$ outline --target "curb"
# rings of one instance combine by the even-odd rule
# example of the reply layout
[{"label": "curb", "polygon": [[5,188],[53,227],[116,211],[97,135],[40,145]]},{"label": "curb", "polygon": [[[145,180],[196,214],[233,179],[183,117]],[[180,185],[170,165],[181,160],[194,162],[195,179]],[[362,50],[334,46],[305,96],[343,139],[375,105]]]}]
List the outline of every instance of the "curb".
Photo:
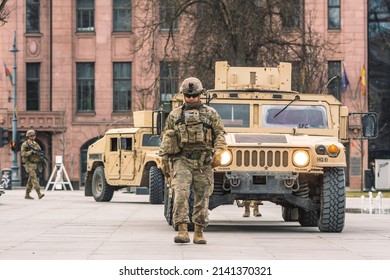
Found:
[{"label": "curb", "polygon": [[[365,208],[361,209],[362,208],[346,208],[346,213],[361,214],[370,214],[369,209]],[[382,209],[381,210],[377,208],[373,208],[371,214],[390,214],[390,208],[386,208]]]}]

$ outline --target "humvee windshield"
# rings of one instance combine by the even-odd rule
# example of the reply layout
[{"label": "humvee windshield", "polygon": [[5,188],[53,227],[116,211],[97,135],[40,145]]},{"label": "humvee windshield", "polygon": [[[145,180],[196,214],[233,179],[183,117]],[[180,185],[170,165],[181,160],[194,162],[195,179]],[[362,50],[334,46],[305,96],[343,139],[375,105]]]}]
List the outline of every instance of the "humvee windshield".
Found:
[{"label": "humvee windshield", "polygon": [[210,104],[210,106],[217,110],[220,116],[225,127],[249,127],[250,123],[250,108],[248,104]]},{"label": "humvee windshield", "polygon": [[144,134],[142,138],[142,146],[157,146],[157,147],[161,145],[160,137],[158,135],[150,134]]},{"label": "humvee windshield", "polygon": [[[283,111],[281,110],[286,107],[283,105],[267,104],[269,105],[262,104],[262,127],[267,128],[291,128],[295,127],[300,128],[309,128],[326,129],[328,125],[326,110],[324,106],[291,105]],[[250,127],[250,104],[210,104],[210,106],[217,110],[225,127]]]},{"label": "humvee windshield", "polygon": [[295,106],[297,105],[290,106],[282,112],[280,111],[286,106],[274,105],[262,105],[262,127],[283,127],[314,128],[318,128],[323,129],[327,128],[327,122],[326,111],[323,106]]}]

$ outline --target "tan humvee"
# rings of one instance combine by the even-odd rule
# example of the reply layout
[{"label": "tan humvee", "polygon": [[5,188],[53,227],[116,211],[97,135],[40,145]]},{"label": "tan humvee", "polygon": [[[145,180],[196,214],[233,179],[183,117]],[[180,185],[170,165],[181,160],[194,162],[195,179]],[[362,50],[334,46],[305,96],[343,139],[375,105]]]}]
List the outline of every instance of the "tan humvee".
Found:
[{"label": "tan humvee", "polygon": [[[345,212],[345,181],[346,151],[343,144],[347,139],[349,117],[348,108],[342,105],[340,101],[330,94],[301,94],[291,90],[291,63],[281,63],[276,68],[230,67],[227,62],[216,62],[215,89],[209,90],[203,98],[203,102],[216,109],[220,115],[225,126],[228,148],[231,153],[231,159],[225,165],[215,169],[215,184],[213,193],[210,199],[209,210],[224,204],[231,204],[236,200],[254,200],[269,201],[282,206],[282,215],[285,221],[297,221],[303,226],[316,226],[323,232],[341,232],[344,226]],[[165,190],[165,215],[168,223],[172,224],[173,190]],[[364,118],[369,117],[371,130],[363,127],[368,136],[374,136],[376,128],[376,119],[362,112]],[[172,107],[180,106],[183,101],[182,94],[177,94],[172,101]]]},{"label": "tan humvee", "polygon": [[87,154],[87,176],[85,190],[85,196],[93,196],[96,201],[109,201],[113,198],[114,191],[121,188],[142,186],[149,187],[150,204],[161,204],[163,200],[164,177],[160,169],[161,161],[158,152],[160,144],[160,139],[158,135],[153,134],[152,127],[153,111],[139,111],[134,113],[134,128],[123,128],[111,129],[105,133],[103,137],[89,146]]}]

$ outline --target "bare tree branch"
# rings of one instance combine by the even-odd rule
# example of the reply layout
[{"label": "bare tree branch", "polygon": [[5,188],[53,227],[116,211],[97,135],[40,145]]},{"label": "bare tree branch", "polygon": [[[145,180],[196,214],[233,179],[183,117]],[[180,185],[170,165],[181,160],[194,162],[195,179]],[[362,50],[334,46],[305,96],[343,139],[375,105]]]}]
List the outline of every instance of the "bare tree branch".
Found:
[{"label": "bare tree branch", "polygon": [[[188,76],[196,76],[201,79],[207,89],[214,86],[214,73],[215,61],[226,60],[233,66],[276,66],[280,61],[300,62],[301,84],[300,91],[321,93],[321,88],[327,79],[327,60],[336,49],[333,42],[326,40],[312,28],[315,17],[312,11],[308,11],[305,16],[303,1],[259,0],[176,0],[169,1],[157,0],[146,1],[138,0],[137,8],[143,10],[140,14],[147,15],[137,18],[138,24],[136,28],[137,44],[136,52],[144,52],[148,61],[145,66],[145,71],[151,70],[161,62],[175,60],[180,61],[180,72],[181,78]],[[148,85],[148,92],[158,91],[158,76],[153,83]],[[162,50],[157,42],[165,39]],[[162,25],[169,29],[164,32],[159,29]],[[146,45],[150,47],[148,52],[143,51]],[[286,23],[294,26],[282,26]]]},{"label": "bare tree branch", "polygon": [[7,23],[10,15],[10,11],[6,5],[8,0],[1,0],[0,5],[0,26],[1,26]]}]

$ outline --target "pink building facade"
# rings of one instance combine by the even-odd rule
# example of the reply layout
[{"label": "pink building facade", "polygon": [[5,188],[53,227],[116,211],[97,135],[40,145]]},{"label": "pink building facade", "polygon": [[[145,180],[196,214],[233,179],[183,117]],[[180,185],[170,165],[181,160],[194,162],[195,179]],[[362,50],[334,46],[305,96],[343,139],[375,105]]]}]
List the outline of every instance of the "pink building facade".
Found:
[{"label": "pink building facade", "polygon": [[[36,33],[29,31],[27,1],[9,0],[7,5],[12,13],[7,23],[0,27],[0,55],[2,60],[12,72],[14,55],[9,51],[14,41],[14,32],[16,32],[16,45],[19,51],[16,55],[17,77],[16,85],[17,101],[18,131],[22,133],[30,129],[36,130],[38,134],[37,140],[47,155],[54,159],[56,155],[62,155],[66,170],[75,186],[82,185],[86,159],[86,148],[109,127],[133,126],[132,112],[144,109],[157,109],[160,101],[160,88],[152,86],[160,70],[166,33],[156,32],[156,44],[152,46],[146,44],[137,52],[138,45],[136,41],[137,21],[142,16],[133,3],[131,14],[131,31],[114,31],[114,1],[93,0],[81,2],[93,2],[94,32],[84,32],[84,21],[77,16],[78,1],[31,1],[39,3],[39,29]],[[346,0],[342,1],[335,1],[338,5],[330,7],[327,0],[305,0],[305,17],[312,16],[312,26],[326,38],[336,43],[339,49],[327,58],[329,62],[336,61],[344,65],[349,81],[347,91],[341,94],[341,101],[349,107],[350,112],[366,110],[367,106],[367,96],[356,90],[359,84],[362,66],[367,63],[367,1]],[[362,144],[351,141],[348,148],[349,160],[349,186],[353,189],[362,189],[362,169],[366,169],[367,153],[361,156]],[[13,115],[13,99],[14,89],[8,78],[1,74],[0,83],[0,126],[11,130]],[[10,168],[13,154],[9,146],[4,146],[0,151],[0,168]],[[130,89],[129,99],[117,99],[113,93],[116,83],[126,83]],[[334,12],[339,11],[340,28],[329,29],[329,8]],[[130,67],[131,76],[122,81],[115,73],[116,68]],[[157,56],[153,68],[145,69],[152,47]],[[27,92],[28,86],[37,82],[39,95],[36,99]],[[47,166],[44,176],[47,180],[53,167]],[[93,66],[93,79],[78,72],[88,73]],[[26,176],[20,167],[20,176],[22,182]],[[89,95],[88,87],[93,87],[93,95]],[[179,39],[183,29],[179,22]],[[151,90],[145,94],[144,89],[150,85]],[[363,150],[367,152],[367,145],[363,142]],[[86,95],[80,100],[80,91]],[[174,59],[180,59],[179,51]],[[158,16],[158,11],[154,11],[153,16]],[[38,77],[33,74],[39,69]],[[20,152],[18,158],[20,166]]]}]

